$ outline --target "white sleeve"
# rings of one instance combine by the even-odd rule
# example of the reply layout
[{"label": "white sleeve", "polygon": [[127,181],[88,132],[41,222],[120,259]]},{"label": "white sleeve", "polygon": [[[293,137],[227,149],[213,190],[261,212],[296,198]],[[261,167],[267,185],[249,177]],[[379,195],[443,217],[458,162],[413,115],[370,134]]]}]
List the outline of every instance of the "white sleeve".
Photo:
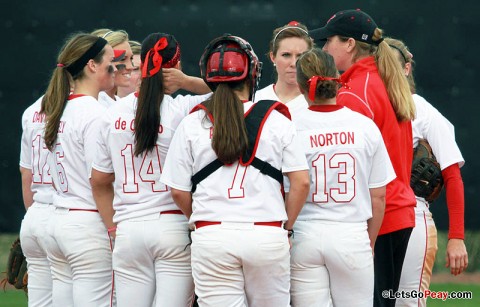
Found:
[{"label": "white sleeve", "polygon": [[31,144],[29,140],[29,134],[27,130],[27,112],[26,110],[23,114],[22,119],[22,133],[21,140],[20,157],[20,161],[19,165],[24,168],[28,169],[32,169],[31,152]]},{"label": "white sleeve", "polygon": [[282,142],[284,147],[282,165],[282,172],[285,173],[303,170],[309,170],[305,154],[301,145],[298,140],[297,132],[294,124],[289,120],[286,121],[290,124],[287,125],[288,128],[286,133],[282,138]]},{"label": "white sleeve", "polygon": [[193,159],[190,143],[187,139],[188,134],[186,133],[185,120],[179,126],[175,133],[169,148],[160,180],[163,183],[173,188],[184,191],[191,191],[192,186],[191,182],[191,178],[193,174]]},{"label": "white sleeve", "polygon": [[435,109],[436,112],[431,112],[431,125],[427,131],[426,138],[432,148],[433,153],[440,165],[442,170],[453,164],[458,163],[461,168],[464,164],[464,159],[455,140],[454,127],[442,114]]},{"label": "white sleeve", "polygon": [[107,113],[100,120],[100,130],[98,134],[96,145],[96,154],[92,164],[92,168],[105,173],[114,173],[114,171],[110,147],[108,144],[108,137],[110,133],[110,118]]},{"label": "white sleeve", "polygon": [[98,135],[100,134],[101,118],[104,112],[105,108],[99,108],[85,113],[85,118],[86,124],[84,128],[82,138],[85,157],[86,169],[90,179],[91,173],[92,164],[94,160],[96,152],[96,147]]},{"label": "white sleeve", "polygon": [[375,130],[373,132],[376,137],[377,143],[373,156],[372,163],[372,168],[370,172],[369,181],[369,188],[376,188],[380,187],[385,186],[390,182],[396,178],[396,175],[392,164],[390,159],[384,142],[380,132],[376,126],[374,126]]}]

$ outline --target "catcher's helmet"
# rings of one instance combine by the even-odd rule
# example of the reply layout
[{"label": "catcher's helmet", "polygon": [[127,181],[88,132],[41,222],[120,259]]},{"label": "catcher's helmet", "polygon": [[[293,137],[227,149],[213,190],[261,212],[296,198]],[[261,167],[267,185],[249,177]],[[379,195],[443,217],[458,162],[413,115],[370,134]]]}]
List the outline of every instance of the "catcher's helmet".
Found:
[{"label": "catcher's helmet", "polygon": [[258,86],[260,80],[262,64],[259,60],[250,44],[242,38],[228,34],[224,35],[213,40],[207,45],[199,62],[202,78],[213,91],[219,83],[224,83],[240,81],[250,78],[252,82],[252,96]]}]

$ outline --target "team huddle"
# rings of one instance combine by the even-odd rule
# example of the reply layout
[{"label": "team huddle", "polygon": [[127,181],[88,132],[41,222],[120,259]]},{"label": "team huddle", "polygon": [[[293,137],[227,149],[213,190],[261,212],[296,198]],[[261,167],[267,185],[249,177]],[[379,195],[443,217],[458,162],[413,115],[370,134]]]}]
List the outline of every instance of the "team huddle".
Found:
[{"label": "team huddle", "polygon": [[[295,20],[273,31],[268,54],[276,72],[276,82],[258,90],[263,65],[247,40],[228,33],[215,38],[205,48],[199,62],[201,77],[186,76],[181,70],[181,47],[172,34],[151,33],[141,43],[130,40],[126,31],[105,29],[72,35],[61,49],[46,92],[23,113],[20,169],[26,214],[20,230],[21,244],[28,263],[28,302],[30,306],[234,306],[426,306],[426,298],[395,298],[382,295],[387,291],[428,291],[437,249],[436,227],[428,207],[435,197],[411,190],[411,175],[414,148],[421,142],[435,156],[438,181],[445,185],[450,223],[447,248],[447,264],[454,275],[462,273],[469,263],[464,241],[464,194],[460,168],[464,163],[450,122],[414,90],[413,55],[402,41],[386,37],[370,16],[359,10],[346,10],[335,13],[322,28],[311,30]],[[173,95],[179,88],[188,91],[190,95]]]}]

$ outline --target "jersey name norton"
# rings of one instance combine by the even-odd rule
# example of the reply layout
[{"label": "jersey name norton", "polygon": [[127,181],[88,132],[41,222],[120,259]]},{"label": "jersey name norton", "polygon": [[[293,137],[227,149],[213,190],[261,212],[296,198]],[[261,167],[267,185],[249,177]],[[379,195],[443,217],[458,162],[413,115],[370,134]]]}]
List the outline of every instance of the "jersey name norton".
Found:
[{"label": "jersey name norton", "polygon": [[176,128],[193,107],[207,99],[212,94],[193,96],[189,95],[185,96],[179,95],[174,98],[166,94],[160,106],[160,124],[157,142],[153,151],[134,157],[134,121],[137,98],[133,92],[117,102],[107,110],[101,121],[101,131],[98,138],[97,153],[93,166],[97,170],[107,173],[116,173],[114,185],[114,198],[113,205],[116,212],[114,216],[114,222],[158,212],[178,209],[171,197],[170,189],[164,184],[160,182],[165,157]]},{"label": "jersey name norton", "polygon": [[324,220],[344,222],[363,222],[372,217],[372,206],[369,189],[385,186],[396,177],[380,132],[373,121],[366,117],[345,107],[335,106],[319,106],[312,110],[308,110],[298,117],[296,124],[300,143],[305,152],[310,169],[310,192],[306,202],[297,220]]},{"label": "jersey name norton", "polygon": [[413,144],[415,148],[418,144],[418,140],[422,138],[428,141],[436,158],[440,165],[442,170],[453,164],[458,163],[460,168],[464,165],[465,161],[455,140],[454,126],[434,107],[422,97],[414,93],[413,97],[416,108],[416,118],[412,121],[413,137]]},{"label": "jersey name norton", "polygon": [[51,173],[56,189],[56,193],[53,198],[53,202],[56,207],[61,207],[73,209],[86,209],[95,210],[96,207],[91,190],[91,186],[89,181],[92,162],[95,156],[96,140],[99,133],[99,117],[104,113],[105,109],[94,97],[82,95],[71,95],[68,101],[60,121],[56,145],[49,159],[51,169]]},{"label": "jersey name norton", "polygon": [[[261,174],[259,170],[252,166],[244,167],[237,161],[231,165],[221,167],[198,184],[193,197],[193,213],[189,222],[202,220],[209,221],[241,222],[280,221],[286,220],[285,206],[280,187],[280,183],[269,176]],[[217,157],[211,146],[213,128],[210,122],[204,120],[205,110],[199,110],[186,117],[177,130],[168,153],[164,171],[162,181],[173,188],[184,191],[191,191],[192,186],[191,177]],[[285,173],[308,169],[304,153],[298,145],[295,128],[292,122],[278,111],[274,110],[267,118],[263,127],[255,156]],[[245,113],[252,106],[252,102],[245,102],[244,107]]]},{"label": "jersey name norton", "polygon": [[[292,122],[296,122],[297,114],[304,111],[308,108],[308,104],[304,96],[301,94],[285,104],[288,108],[292,118]],[[274,87],[274,83],[264,88],[255,92],[255,102],[262,100],[272,100],[281,102],[278,97],[276,93]]]},{"label": "jersey name norton", "polygon": [[23,130],[21,140],[20,165],[22,167],[31,170],[32,174],[32,180],[31,189],[33,193],[33,201],[43,203],[52,203],[52,199],[55,192],[52,185],[52,179],[50,173],[50,168],[47,159],[50,154],[50,152],[45,145],[43,136],[43,132],[45,125],[45,114],[40,114],[42,96],[33,104],[24,111],[22,118],[22,128]]}]

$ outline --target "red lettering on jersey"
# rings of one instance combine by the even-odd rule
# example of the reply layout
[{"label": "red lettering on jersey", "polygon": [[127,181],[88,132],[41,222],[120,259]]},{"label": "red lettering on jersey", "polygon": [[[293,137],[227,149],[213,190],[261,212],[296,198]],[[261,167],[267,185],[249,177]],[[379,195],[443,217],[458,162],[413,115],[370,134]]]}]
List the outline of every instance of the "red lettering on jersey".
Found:
[{"label": "red lettering on jersey", "polygon": [[213,137],[213,127],[210,127],[210,139],[214,138]]},{"label": "red lettering on jersey", "polygon": [[44,123],[45,119],[45,115],[44,113],[40,113],[36,111],[33,116],[32,121],[34,123]]},{"label": "red lettering on jersey", "polygon": [[314,135],[310,135],[310,144],[311,148],[335,145],[355,144],[354,132],[332,132],[334,133],[329,133]]},{"label": "red lettering on jersey", "polygon": [[63,133],[64,131],[64,127],[65,129],[66,122],[62,121],[60,121],[58,132],[59,133]]},{"label": "red lettering on jersey", "polygon": [[159,134],[163,133],[163,127],[160,123],[158,131]]},{"label": "red lettering on jersey", "polygon": [[132,132],[136,131],[135,130],[135,119],[134,119],[132,120],[131,121],[129,127]]},{"label": "red lettering on jersey", "polygon": [[114,126],[116,130],[126,130],[126,121],[121,119],[121,117],[119,117],[115,122],[115,126]]}]

